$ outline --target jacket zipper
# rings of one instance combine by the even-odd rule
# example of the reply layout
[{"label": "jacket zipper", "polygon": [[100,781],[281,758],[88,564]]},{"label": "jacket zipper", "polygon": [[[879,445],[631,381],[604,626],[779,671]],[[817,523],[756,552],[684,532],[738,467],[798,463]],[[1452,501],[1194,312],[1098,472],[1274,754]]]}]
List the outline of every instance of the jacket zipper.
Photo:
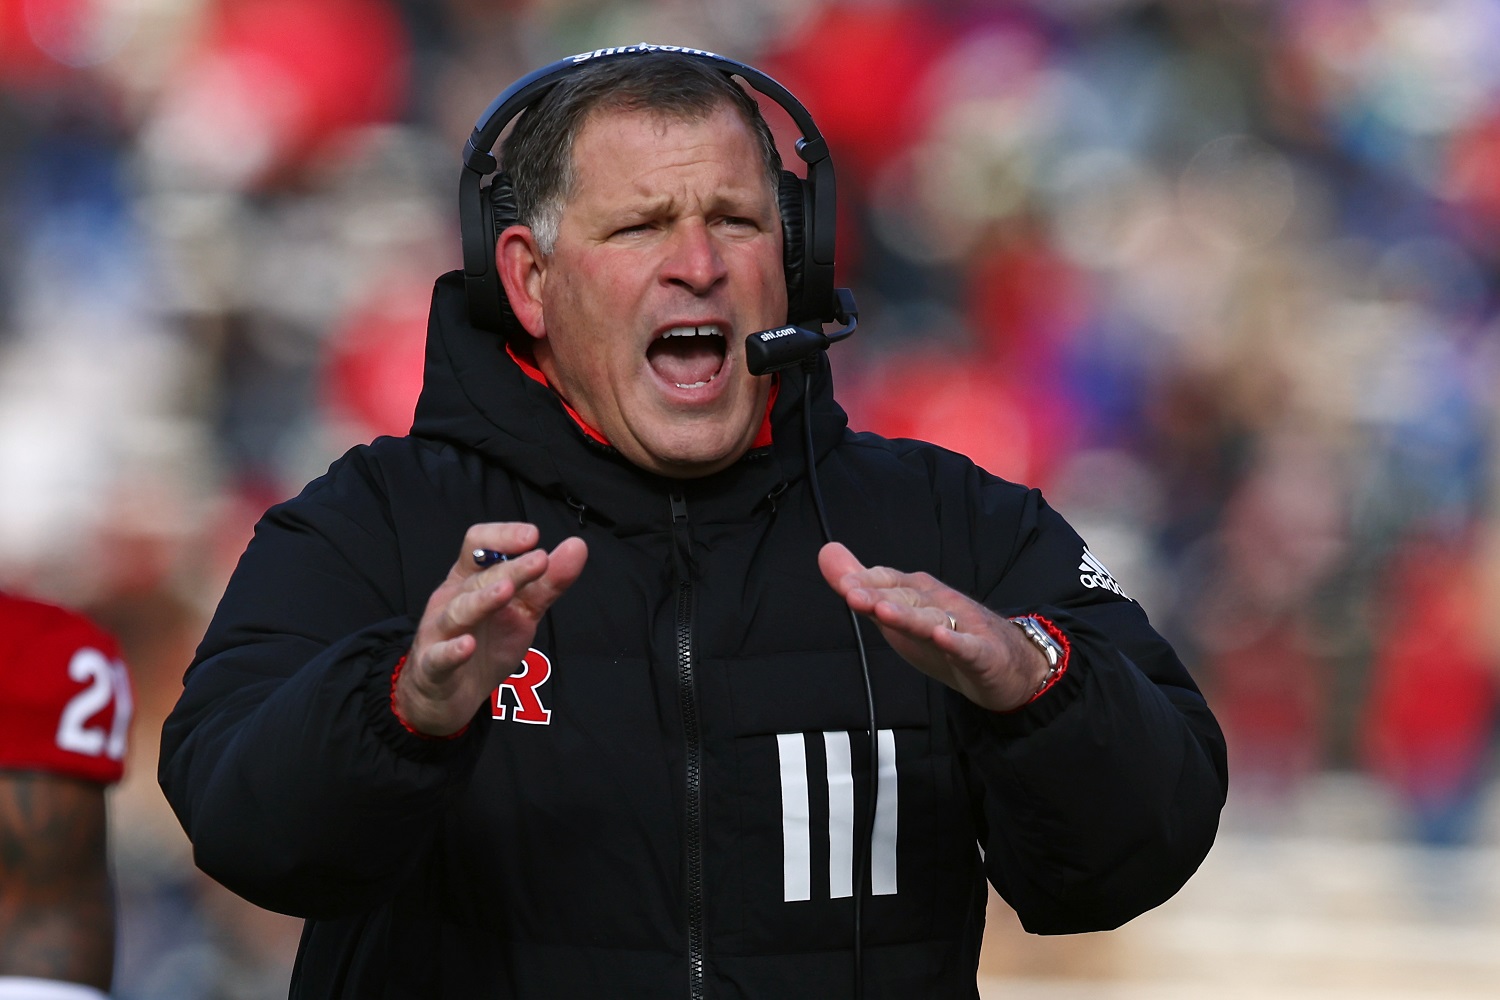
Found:
[{"label": "jacket zipper", "polygon": [[692,644],[693,587],[681,547],[687,543],[688,518],[685,498],[679,493],[670,496],[673,530],[673,542],[679,576],[676,615],[677,672],[679,703],[684,728],[686,775],[686,911],[688,946],[688,995],[691,1000],[701,1000],[704,996],[704,889],[701,817],[701,741],[695,691]]}]

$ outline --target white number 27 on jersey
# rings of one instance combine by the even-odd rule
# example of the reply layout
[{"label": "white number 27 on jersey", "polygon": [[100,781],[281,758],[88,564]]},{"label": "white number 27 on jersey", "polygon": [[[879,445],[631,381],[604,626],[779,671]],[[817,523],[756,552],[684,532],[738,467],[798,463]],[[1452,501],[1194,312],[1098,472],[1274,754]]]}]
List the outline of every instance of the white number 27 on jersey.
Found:
[{"label": "white number 27 on jersey", "polygon": [[[133,711],[133,701],[125,665],[118,660],[111,660],[98,650],[84,647],[73,655],[68,668],[69,675],[74,681],[90,683],[70,699],[62,712],[56,736],[56,745],[65,750],[90,756],[104,755],[113,760],[122,759],[126,748],[126,736]],[[114,700],[113,720],[107,733],[102,724],[94,724],[93,719]]]}]

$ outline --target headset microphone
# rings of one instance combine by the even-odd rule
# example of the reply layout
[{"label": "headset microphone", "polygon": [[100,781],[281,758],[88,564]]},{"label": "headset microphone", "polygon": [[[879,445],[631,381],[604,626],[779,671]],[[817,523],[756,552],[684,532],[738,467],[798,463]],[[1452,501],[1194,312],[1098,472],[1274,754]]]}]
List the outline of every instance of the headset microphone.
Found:
[{"label": "headset microphone", "polygon": [[751,374],[757,376],[794,367],[811,358],[820,350],[825,350],[832,344],[844,339],[854,332],[858,324],[858,312],[852,292],[846,288],[836,288],[835,318],[845,326],[831,336],[807,327],[790,324],[748,335],[745,342],[747,366]]}]

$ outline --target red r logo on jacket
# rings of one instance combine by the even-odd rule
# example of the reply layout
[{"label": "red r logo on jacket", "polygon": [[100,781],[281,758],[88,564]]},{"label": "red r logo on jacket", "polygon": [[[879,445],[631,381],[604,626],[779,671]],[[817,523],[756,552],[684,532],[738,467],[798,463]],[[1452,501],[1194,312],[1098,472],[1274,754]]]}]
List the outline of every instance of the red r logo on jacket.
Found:
[{"label": "red r logo on jacket", "polygon": [[[518,671],[502,682],[494,692],[492,706],[492,718],[499,720],[510,719],[515,722],[540,725],[550,724],[551,710],[544,706],[536,690],[549,679],[552,670],[550,661],[544,654],[534,648],[528,650]],[[515,704],[514,714],[510,714],[503,696],[508,689]]]}]

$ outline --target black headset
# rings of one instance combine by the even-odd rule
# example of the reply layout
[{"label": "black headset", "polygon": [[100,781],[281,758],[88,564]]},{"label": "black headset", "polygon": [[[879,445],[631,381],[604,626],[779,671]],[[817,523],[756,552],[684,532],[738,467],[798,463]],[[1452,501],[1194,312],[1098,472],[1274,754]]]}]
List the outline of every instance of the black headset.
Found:
[{"label": "black headset", "polygon": [[[782,84],[748,65],[711,52],[681,46],[640,44],[582,52],[547,65],[519,79],[491,102],[479,119],[465,147],[459,187],[459,204],[466,294],[471,325],[513,337],[520,332],[496,269],[496,251],[499,234],[517,222],[517,207],[510,179],[499,167],[492,150],[506,126],[565,76],[600,59],[634,57],[655,52],[670,53],[698,60],[729,77],[740,77],[783,108],[802,132],[794,148],[806,165],[806,180],[783,169],[778,193],[783,229],[783,255],[788,295],[788,322],[820,328],[823,322],[851,322],[856,313],[849,289],[834,289],[835,229],[835,178],[827,144],[805,107]],[[829,339],[806,329],[798,332],[821,340],[821,348],[851,331],[853,326]],[[483,178],[494,173],[491,183],[483,184]]]}]

